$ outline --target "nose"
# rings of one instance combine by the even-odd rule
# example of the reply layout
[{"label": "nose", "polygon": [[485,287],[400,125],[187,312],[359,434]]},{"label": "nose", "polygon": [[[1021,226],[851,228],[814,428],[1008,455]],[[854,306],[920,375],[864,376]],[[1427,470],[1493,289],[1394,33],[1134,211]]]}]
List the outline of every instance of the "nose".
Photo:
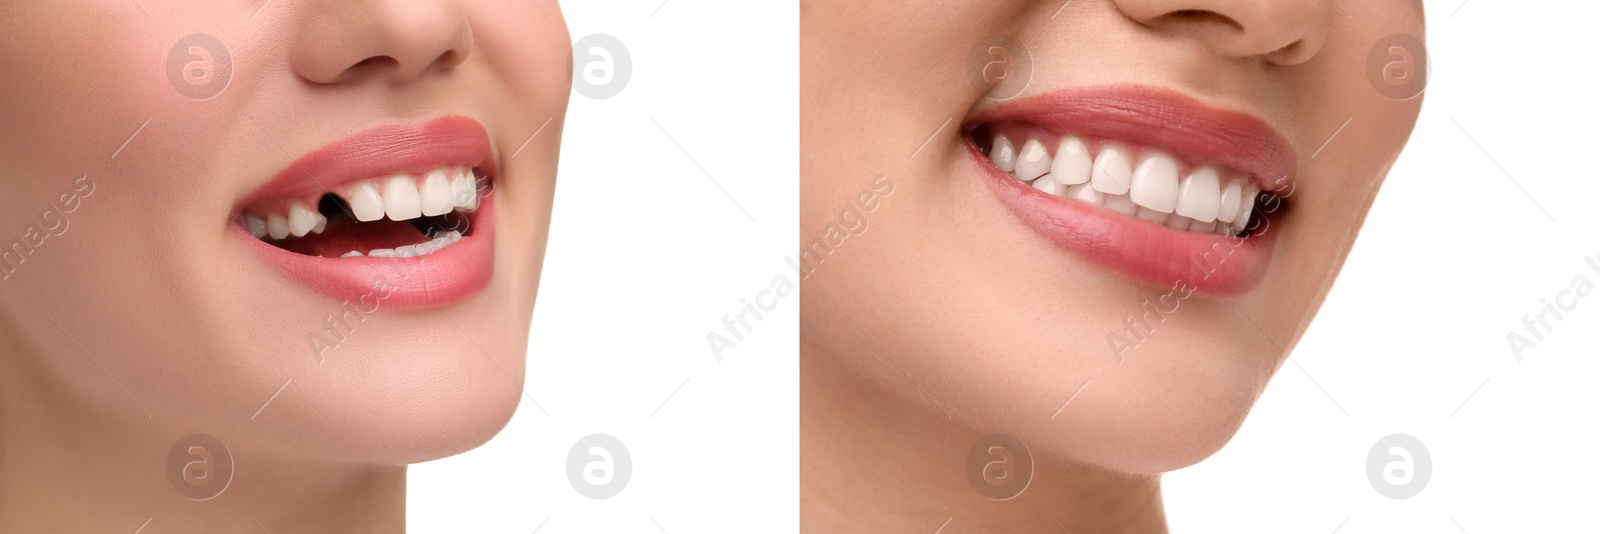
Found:
[{"label": "nose", "polygon": [[473,39],[471,27],[463,7],[456,0],[337,0],[307,3],[301,31],[296,32],[292,49],[292,67],[298,76],[312,82],[322,84],[344,83],[369,78],[384,78],[394,81],[410,80],[427,73],[448,69],[465,61],[472,51]]},{"label": "nose", "polygon": [[1303,63],[1316,55],[1325,42],[1331,21],[1332,0],[1114,0],[1120,11],[1126,16],[1145,26],[1162,32],[1187,36],[1199,40],[1216,53],[1232,57],[1260,57],[1269,62],[1281,65],[1293,65]]}]

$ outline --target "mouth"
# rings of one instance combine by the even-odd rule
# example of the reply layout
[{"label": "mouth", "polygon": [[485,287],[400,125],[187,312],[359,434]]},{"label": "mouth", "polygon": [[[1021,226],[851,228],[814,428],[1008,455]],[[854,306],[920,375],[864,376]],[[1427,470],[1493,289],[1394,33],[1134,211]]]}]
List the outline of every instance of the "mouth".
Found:
[{"label": "mouth", "polygon": [[497,169],[484,126],[466,117],[450,116],[420,124],[383,126],[359,132],[300,158],[240,203],[229,226],[263,262],[305,286],[330,297],[364,304],[403,307],[438,305],[461,299],[485,287],[492,273],[492,193]]},{"label": "mouth", "polygon": [[332,191],[295,198],[276,197],[257,202],[242,209],[241,222],[255,239],[292,253],[323,258],[380,257],[408,258],[425,256],[441,250],[471,234],[472,216],[479,204],[479,192],[486,184],[480,182],[478,170],[463,165],[448,165],[416,173],[406,172],[370,179],[362,179],[338,185]]},{"label": "mouth", "polygon": [[964,128],[971,157],[1002,202],[1028,227],[1060,248],[1143,282],[1217,294],[1241,293],[1258,283],[1272,252],[1277,230],[1293,190],[1294,148],[1266,123],[1248,114],[1216,109],[1174,92],[1140,87],[1113,87],[1058,92],[1007,103],[976,115]]}]

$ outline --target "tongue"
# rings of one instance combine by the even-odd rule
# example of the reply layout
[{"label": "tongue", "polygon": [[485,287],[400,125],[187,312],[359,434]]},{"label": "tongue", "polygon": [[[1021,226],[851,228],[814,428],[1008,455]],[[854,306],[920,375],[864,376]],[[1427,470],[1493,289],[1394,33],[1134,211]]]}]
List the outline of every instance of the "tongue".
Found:
[{"label": "tongue", "polygon": [[376,221],[357,223],[346,217],[339,217],[330,220],[323,234],[309,234],[302,238],[283,241],[279,244],[284,249],[302,254],[325,257],[339,257],[353,250],[364,254],[375,249],[391,249],[426,242],[429,238],[409,222],[381,219]]}]

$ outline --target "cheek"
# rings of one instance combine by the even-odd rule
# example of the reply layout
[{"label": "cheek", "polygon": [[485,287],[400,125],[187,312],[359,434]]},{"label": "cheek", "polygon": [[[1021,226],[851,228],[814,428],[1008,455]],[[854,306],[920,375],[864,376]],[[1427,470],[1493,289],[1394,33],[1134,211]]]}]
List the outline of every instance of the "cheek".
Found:
[{"label": "cheek", "polygon": [[507,109],[536,110],[546,113],[538,117],[541,122],[550,111],[564,110],[571,85],[572,65],[571,40],[562,15],[553,2],[541,2],[542,11],[532,2],[513,2],[493,5],[475,4],[467,7],[473,26],[475,48],[473,53],[483,58],[499,82],[507,84],[512,94],[523,99]]}]

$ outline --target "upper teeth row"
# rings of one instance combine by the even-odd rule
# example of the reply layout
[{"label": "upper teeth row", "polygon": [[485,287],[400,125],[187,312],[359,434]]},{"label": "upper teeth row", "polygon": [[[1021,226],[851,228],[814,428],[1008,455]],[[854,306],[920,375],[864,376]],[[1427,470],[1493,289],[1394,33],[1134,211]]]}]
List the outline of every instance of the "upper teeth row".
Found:
[{"label": "upper teeth row", "polygon": [[[345,200],[356,220],[366,222],[387,217],[392,220],[403,221],[425,216],[443,215],[453,210],[472,211],[478,207],[477,177],[468,166],[446,166],[415,174],[397,174],[381,178],[356,181],[344,184],[332,192]],[[243,216],[245,227],[258,238],[284,239],[290,236],[302,237],[310,233],[321,233],[326,227],[326,218],[315,209],[315,200],[307,202],[297,200],[288,202],[283,211],[250,208]]]},{"label": "upper teeth row", "polygon": [[1244,230],[1249,220],[1259,188],[1251,184],[1247,176],[1240,173],[1227,173],[1213,165],[1197,165],[1180,178],[1181,163],[1176,157],[1156,149],[1145,148],[1136,160],[1130,147],[1109,141],[1101,144],[1097,154],[1091,154],[1088,144],[1070,134],[1060,138],[1053,157],[1042,141],[1029,137],[1019,151],[1005,135],[996,135],[989,152],[990,160],[1001,169],[1045,192],[1098,206],[1180,230],[1221,234],[1238,234]]}]

